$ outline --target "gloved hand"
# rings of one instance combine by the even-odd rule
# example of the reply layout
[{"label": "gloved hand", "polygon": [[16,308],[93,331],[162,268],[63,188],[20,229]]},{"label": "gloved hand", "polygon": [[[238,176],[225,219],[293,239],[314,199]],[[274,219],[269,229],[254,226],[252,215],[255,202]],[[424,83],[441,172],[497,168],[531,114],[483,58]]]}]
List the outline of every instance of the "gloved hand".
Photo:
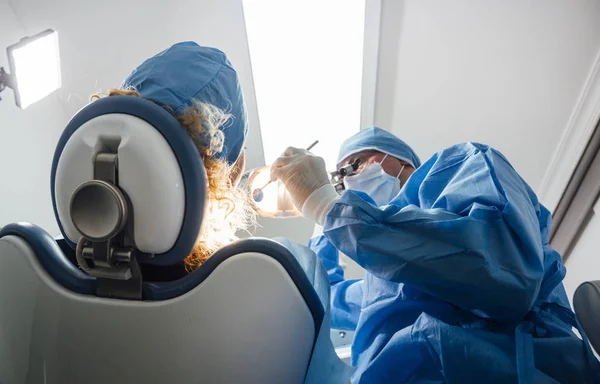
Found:
[{"label": "gloved hand", "polygon": [[271,181],[281,180],[290,194],[295,205],[301,211],[305,202],[312,193],[324,185],[329,184],[329,180],[324,161],[321,157],[315,155],[303,149],[289,147],[285,151],[271,166]]}]

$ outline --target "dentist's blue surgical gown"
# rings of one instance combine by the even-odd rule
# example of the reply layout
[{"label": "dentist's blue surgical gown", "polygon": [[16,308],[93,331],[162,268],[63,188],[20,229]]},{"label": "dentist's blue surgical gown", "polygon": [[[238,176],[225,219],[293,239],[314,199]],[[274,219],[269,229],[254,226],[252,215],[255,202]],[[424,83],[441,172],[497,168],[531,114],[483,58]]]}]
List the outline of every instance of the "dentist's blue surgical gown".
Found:
[{"label": "dentist's blue surgical gown", "polygon": [[[331,286],[332,327],[356,331],[352,349],[353,364],[357,368],[352,383],[557,383],[588,383],[600,381],[600,367],[587,342],[580,339],[572,330],[577,324],[562,285],[565,269],[560,256],[549,244],[550,212],[539,203],[535,194],[500,153],[484,145],[467,142],[439,152],[419,168],[389,205],[377,208],[367,194],[348,190],[327,214],[322,236],[311,239],[310,245],[328,270]],[[338,249],[365,268],[365,279],[345,280],[338,262]]]}]

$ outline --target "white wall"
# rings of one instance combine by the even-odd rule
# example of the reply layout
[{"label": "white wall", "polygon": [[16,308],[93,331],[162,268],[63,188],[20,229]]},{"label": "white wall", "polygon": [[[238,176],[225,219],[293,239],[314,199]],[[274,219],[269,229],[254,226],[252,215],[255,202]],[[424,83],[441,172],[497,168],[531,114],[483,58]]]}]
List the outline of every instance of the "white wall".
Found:
[{"label": "white wall", "polygon": [[[408,141],[424,160],[437,150],[460,141],[475,140],[491,144],[503,151],[534,188],[538,186],[580,92],[593,60],[600,47],[600,0],[511,0],[505,1],[383,0],[376,99],[375,123],[392,131]],[[0,51],[23,36],[51,27],[59,31],[64,86],[58,93],[23,111],[13,105],[11,91],[3,92],[4,101],[0,102],[0,162],[11,165],[0,185],[0,225],[22,220],[38,223],[55,234],[56,228],[50,206],[49,169],[54,146],[69,116],[85,105],[90,94],[117,85],[141,61],[177,41],[188,40],[219,47],[227,53],[239,72],[249,108],[248,168],[263,165],[263,154],[241,0],[180,0],[167,4],[160,0],[97,1],[57,0],[13,0],[14,14],[6,0],[0,0]],[[280,234],[292,237],[302,235],[302,243],[312,230],[312,224],[301,220],[294,220],[281,225],[268,223],[256,234]],[[6,65],[4,54],[0,54],[0,64]]]},{"label": "white wall", "polygon": [[160,0],[130,0],[126,1],[112,0],[92,2],[88,1],[62,0],[48,2],[44,0],[18,0],[15,6],[16,12],[22,15],[29,30],[33,32],[34,26],[51,25],[59,31],[64,81],[61,96],[70,116],[86,103],[91,93],[119,85],[126,75],[145,59],[179,41],[192,40],[201,44],[220,48],[227,54],[238,72],[246,98],[251,131],[247,145],[252,150],[247,161],[250,168],[262,164],[262,152],[255,97],[241,0],[179,0],[168,4]]},{"label": "white wall", "polygon": [[[57,226],[53,214],[50,196],[50,169],[55,144],[66,121],[66,116],[58,96],[54,94],[25,110],[21,110],[15,106],[14,97],[12,90],[6,90],[0,94],[1,100],[0,105],[0,158],[2,173],[0,184],[0,227],[9,223],[19,221],[28,221],[37,223],[53,233],[57,233]],[[0,2],[0,61],[0,65],[8,71],[8,63],[4,52],[4,48],[17,42],[24,36],[25,31],[6,2]]]},{"label": "white wall", "polygon": [[[477,141],[491,145],[503,152],[515,167],[534,189],[538,189],[584,86],[596,57],[600,52],[600,0],[510,0],[501,2],[493,0],[382,0],[374,123],[393,132],[413,146],[423,161],[446,146],[465,141]],[[368,46],[366,52],[374,52],[373,47]],[[366,36],[378,35],[367,31]]]},{"label": "white wall", "polygon": [[538,188],[597,54],[600,50],[600,0],[479,0],[383,0],[379,72],[375,123],[394,132],[413,146],[423,161],[440,149],[462,141],[479,141],[493,146],[502,151],[534,189]]},{"label": "white wall", "polygon": [[[59,33],[62,66],[63,88],[56,94],[25,110],[19,110],[13,104],[11,91],[2,92],[3,100],[0,104],[0,161],[11,166],[4,172],[0,188],[0,226],[16,221],[30,221],[41,225],[53,234],[58,234],[51,208],[49,180],[51,158],[58,138],[70,116],[86,104],[91,94],[117,86],[131,70],[145,59],[178,41],[194,40],[201,44],[218,47],[226,52],[239,73],[248,106],[250,133],[247,143],[248,153],[247,162],[249,168],[263,165],[262,147],[241,0],[179,0],[167,3],[161,0],[95,1],[61,0],[54,1],[38,0],[13,0],[14,12],[5,0],[0,0],[0,52],[26,35],[34,34],[48,28],[56,29]],[[6,56],[1,52],[0,63],[6,67]]]}]

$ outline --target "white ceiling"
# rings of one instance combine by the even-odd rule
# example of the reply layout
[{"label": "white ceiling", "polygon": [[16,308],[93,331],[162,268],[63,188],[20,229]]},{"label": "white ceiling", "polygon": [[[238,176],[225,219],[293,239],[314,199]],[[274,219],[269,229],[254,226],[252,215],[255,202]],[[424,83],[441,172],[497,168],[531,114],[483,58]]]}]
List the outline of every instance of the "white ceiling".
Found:
[{"label": "white ceiling", "polygon": [[[375,116],[374,123],[391,130],[413,145],[424,160],[437,150],[457,142],[471,140],[490,144],[502,150],[534,188],[538,188],[600,48],[600,0],[507,0],[453,0],[382,0],[382,6]],[[49,168],[54,145],[69,117],[85,104],[92,93],[116,86],[141,61],[177,41],[192,40],[224,50],[238,70],[247,100],[251,130],[247,144],[249,168],[262,165],[263,158],[256,103],[241,0],[129,0],[125,1],[57,0],[0,0],[0,48],[50,27],[59,31],[63,79],[63,88],[57,93],[24,111],[14,108],[11,92],[4,92],[0,104],[0,162],[12,164],[1,185],[0,224],[26,219],[54,229],[54,220],[49,205]],[[6,58],[0,53],[0,65],[6,66]],[[348,136],[356,130],[349,127]]]}]

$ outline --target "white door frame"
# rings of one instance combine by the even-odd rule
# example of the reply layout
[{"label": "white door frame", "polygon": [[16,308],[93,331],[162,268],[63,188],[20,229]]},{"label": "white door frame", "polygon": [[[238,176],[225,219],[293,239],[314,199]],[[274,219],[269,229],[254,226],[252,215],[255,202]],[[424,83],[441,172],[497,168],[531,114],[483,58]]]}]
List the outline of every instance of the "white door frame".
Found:
[{"label": "white door frame", "polygon": [[550,162],[538,191],[538,196],[541,202],[551,211],[555,210],[589,141],[600,118],[600,52],[599,52],[572,113],[555,152]]}]

